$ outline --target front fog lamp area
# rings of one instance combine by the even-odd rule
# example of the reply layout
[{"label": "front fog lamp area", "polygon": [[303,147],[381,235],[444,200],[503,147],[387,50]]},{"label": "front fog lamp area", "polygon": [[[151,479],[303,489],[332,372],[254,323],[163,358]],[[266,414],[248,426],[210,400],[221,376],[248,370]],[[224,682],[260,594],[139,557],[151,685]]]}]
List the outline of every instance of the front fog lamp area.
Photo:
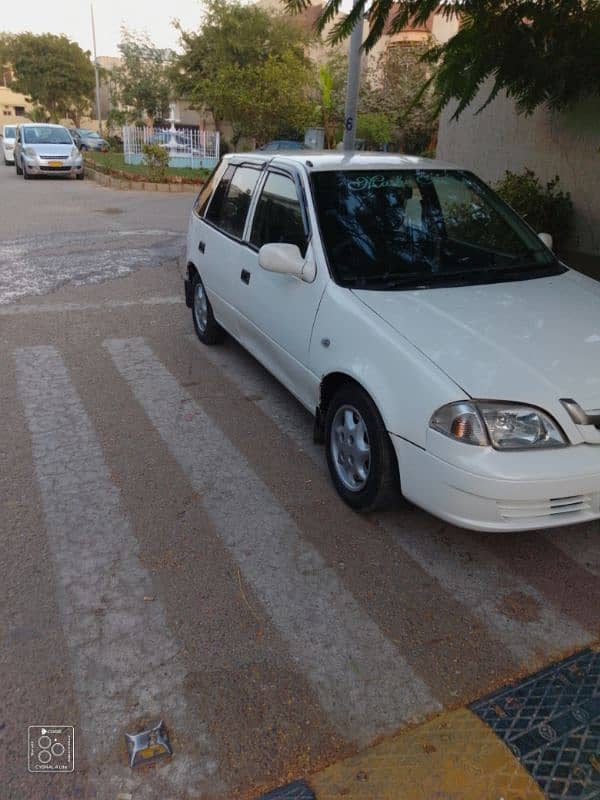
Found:
[{"label": "front fog lamp area", "polygon": [[546,414],[538,409],[512,403],[474,402],[465,401],[447,405],[439,409],[431,418],[430,427],[449,437],[467,444],[482,446],[491,446],[499,450],[513,450],[558,447],[566,446],[567,442],[556,423]]}]

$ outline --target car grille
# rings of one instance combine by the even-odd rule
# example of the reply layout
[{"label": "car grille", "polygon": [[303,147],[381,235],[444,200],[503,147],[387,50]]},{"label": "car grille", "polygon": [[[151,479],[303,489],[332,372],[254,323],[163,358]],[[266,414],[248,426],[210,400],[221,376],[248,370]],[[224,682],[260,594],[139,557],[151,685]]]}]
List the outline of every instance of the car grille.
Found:
[{"label": "car grille", "polygon": [[540,519],[554,517],[561,515],[586,514],[592,512],[593,498],[586,495],[574,496],[537,501],[509,502],[498,502],[498,509],[502,518],[507,520]]},{"label": "car grille", "polygon": [[64,160],[68,158],[70,156],[64,155],[40,155],[40,158],[46,160]]},{"label": "car grille", "polygon": [[46,172],[71,172],[71,166],[62,166],[58,167],[48,166],[40,166],[40,170]]}]

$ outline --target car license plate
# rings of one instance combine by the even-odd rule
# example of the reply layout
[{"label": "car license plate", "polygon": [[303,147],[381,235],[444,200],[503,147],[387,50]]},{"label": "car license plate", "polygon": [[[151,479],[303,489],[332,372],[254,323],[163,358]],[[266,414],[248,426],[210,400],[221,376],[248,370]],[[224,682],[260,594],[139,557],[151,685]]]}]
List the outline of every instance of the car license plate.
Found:
[{"label": "car license plate", "polygon": [[62,162],[60,161],[53,160],[48,162],[50,167],[51,166],[54,167],[58,167],[62,166]]}]

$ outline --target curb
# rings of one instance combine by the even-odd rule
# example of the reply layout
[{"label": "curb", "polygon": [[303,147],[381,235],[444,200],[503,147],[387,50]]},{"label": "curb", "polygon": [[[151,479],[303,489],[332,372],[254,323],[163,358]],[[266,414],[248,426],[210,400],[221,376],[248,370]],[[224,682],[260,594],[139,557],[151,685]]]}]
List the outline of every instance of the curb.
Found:
[{"label": "curb", "polygon": [[600,647],[594,646],[562,660],[463,708],[445,712],[431,720],[401,732],[396,736],[301,780],[261,796],[258,800],[560,800],[600,798]]},{"label": "curb", "polygon": [[152,192],[173,193],[192,193],[197,194],[203,183],[194,184],[184,183],[158,183],[146,181],[134,181],[113,176],[99,171],[89,166],[89,162],[85,162],[85,175],[103,186],[120,190],[132,190]]}]

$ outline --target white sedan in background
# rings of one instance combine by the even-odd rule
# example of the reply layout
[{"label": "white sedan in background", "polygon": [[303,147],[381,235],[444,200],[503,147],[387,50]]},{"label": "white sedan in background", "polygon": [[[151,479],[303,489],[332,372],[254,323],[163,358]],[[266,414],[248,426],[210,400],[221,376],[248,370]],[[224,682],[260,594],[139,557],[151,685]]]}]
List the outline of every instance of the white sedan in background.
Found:
[{"label": "white sedan in background", "polygon": [[14,164],[14,150],[16,135],[16,125],[4,125],[2,129],[2,153],[5,165],[9,165]]},{"label": "white sedan in background", "polygon": [[191,214],[188,234],[186,296],[198,337],[206,344],[216,344],[227,331],[255,356],[315,417],[315,437],[324,443],[332,482],[343,499],[358,511],[388,506],[400,494],[433,514],[462,527],[486,531],[524,530],[586,521],[600,517],[600,284],[564,267],[541,238],[474,174],[440,162],[403,156],[298,152],[294,155],[244,154],[225,157],[201,192]]}]

